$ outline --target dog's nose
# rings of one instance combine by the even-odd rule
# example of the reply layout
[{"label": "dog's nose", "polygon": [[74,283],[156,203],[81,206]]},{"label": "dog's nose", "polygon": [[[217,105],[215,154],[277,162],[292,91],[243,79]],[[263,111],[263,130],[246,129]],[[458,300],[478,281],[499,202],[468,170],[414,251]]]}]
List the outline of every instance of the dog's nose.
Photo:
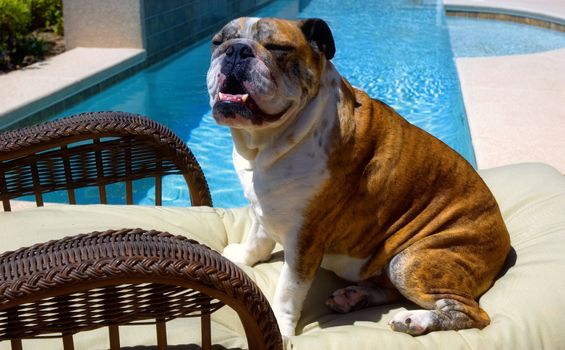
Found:
[{"label": "dog's nose", "polygon": [[243,60],[247,58],[254,57],[254,54],[252,49],[249,45],[241,43],[237,43],[232,45],[226,50],[226,55],[228,59],[232,61]]}]

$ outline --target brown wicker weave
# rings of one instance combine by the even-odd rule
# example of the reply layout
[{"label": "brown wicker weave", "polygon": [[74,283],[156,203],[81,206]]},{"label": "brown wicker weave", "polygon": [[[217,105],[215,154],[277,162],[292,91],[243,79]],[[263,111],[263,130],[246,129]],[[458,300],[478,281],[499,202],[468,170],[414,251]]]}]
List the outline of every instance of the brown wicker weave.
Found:
[{"label": "brown wicker weave", "polygon": [[67,190],[70,205],[76,203],[74,189],[89,186],[98,186],[101,204],[107,204],[106,185],[118,182],[126,182],[126,204],[132,204],[133,200],[132,181],[153,176],[156,182],[156,205],[161,205],[162,176],[170,174],[182,174],[190,186],[191,201],[193,205],[211,205],[212,201],[205,178],[196,160],[182,140],[168,129],[155,122],[143,117],[126,113],[111,112],[85,114],[0,134],[0,195],[5,211],[10,211],[10,199],[26,195],[34,195],[38,206],[43,206],[42,194],[59,190]]},{"label": "brown wicker weave", "polygon": [[[227,304],[238,313],[244,327],[250,349],[282,349],[281,337],[272,310],[260,290],[239,268],[216,252],[192,240],[166,233],[139,229],[125,229],[117,231],[97,232],[70,237],[9,252],[0,255],[0,340],[10,340],[12,349],[22,349],[21,339],[60,336],[65,350],[74,349],[72,335],[78,332],[103,327],[109,327],[110,349],[119,349],[119,325],[156,323],[158,349],[167,349],[166,322],[178,317],[201,317],[202,348],[211,349],[210,313]],[[211,205],[211,200],[205,178],[196,160],[181,140],[167,129],[145,118],[128,114],[108,112],[82,115],[43,125],[0,134],[0,194],[6,210],[10,210],[10,199],[29,194],[35,194],[37,205],[42,205],[42,193],[62,189],[68,191],[69,202],[75,203],[74,189],[86,186],[98,185],[101,201],[105,202],[105,185],[126,181],[127,203],[131,205],[131,181],[146,177],[155,177],[158,188],[164,174],[179,173],[187,179],[193,205]],[[157,190],[157,204],[160,204],[160,190]]]}]

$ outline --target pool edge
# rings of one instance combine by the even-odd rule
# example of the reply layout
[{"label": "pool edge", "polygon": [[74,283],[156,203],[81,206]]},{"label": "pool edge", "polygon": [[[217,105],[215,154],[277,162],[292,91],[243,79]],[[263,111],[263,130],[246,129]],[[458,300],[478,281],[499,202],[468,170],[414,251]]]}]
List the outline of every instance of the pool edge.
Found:
[{"label": "pool edge", "polygon": [[121,49],[77,48],[65,52],[46,61],[38,63],[20,71],[14,71],[0,77],[0,82],[4,83],[3,94],[18,92],[10,96],[10,103],[1,104],[0,111],[0,129],[19,127],[23,122],[27,124],[42,120],[47,116],[62,110],[75,103],[123,79],[142,67],[146,59],[146,52],[142,49]]},{"label": "pool edge", "polygon": [[565,21],[552,17],[525,12],[504,9],[482,8],[476,8],[453,6],[447,6],[445,9],[446,15],[450,17],[466,17],[493,20],[499,20],[511,22],[516,22],[562,32],[565,32]]},{"label": "pool edge", "polygon": [[462,16],[489,19],[517,22],[563,32],[565,32],[565,6],[554,0],[548,0],[544,2],[528,3],[518,0],[495,1],[489,0],[442,0],[444,9],[447,16]]}]

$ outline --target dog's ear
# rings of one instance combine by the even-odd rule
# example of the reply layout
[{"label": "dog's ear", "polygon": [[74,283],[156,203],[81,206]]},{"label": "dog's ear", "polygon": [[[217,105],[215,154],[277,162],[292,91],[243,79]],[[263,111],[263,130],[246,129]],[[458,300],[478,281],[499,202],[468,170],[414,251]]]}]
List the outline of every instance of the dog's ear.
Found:
[{"label": "dog's ear", "polygon": [[325,57],[329,60],[333,58],[335,53],[335,45],[332,33],[328,25],[324,20],[317,18],[310,19],[306,19],[299,22],[299,25],[306,38],[309,42],[314,43],[320,51],[324,53]]}]

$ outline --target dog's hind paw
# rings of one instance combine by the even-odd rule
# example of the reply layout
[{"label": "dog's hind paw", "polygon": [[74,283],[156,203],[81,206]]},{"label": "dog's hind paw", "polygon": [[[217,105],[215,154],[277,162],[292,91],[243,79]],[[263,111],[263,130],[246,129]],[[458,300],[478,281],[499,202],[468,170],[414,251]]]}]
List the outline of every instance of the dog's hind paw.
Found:
[{"label": "dog's hind paw", "polygon": [[369,298],[369,294],[366,288],[359,286],[348,286],[348,287],[336,290],[326,301],[326,305],[335,312],[344,313],[361,309],[368,306]]},{"label": "dog's hind paw", "polygon": [[393,318],[389,323],[390,327],[395,331],[406,333],[412,335],[419,335],[424,333],[428,331],[434,320],[435,315],[433,311],[429,310],[413,310],[409,311],[402,311],[396,314]]},{"label": "dog's hind paw", "polygon": [[326,305],[335,312],[345,313],[376,305],[380,305],[394,302],[399,300],[401,296],[396,289],[385,288],[369,283],[362,283],[361,285],[354,285],[344,288],[336,290],[326,301]]}]

